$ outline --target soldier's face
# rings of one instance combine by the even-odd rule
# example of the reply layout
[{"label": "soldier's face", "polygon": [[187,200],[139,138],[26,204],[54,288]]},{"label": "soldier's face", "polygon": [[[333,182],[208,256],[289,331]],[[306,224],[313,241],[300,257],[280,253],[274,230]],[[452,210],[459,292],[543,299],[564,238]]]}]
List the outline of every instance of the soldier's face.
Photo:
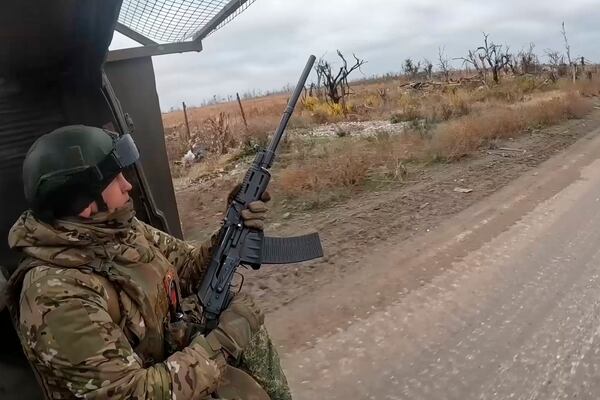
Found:
[{"label": "soldier's face", "polygon": [[110,212],[118,208],[122,207],[128,202],[129,198],[129,192],[132,188],[132,186],[125,178],[122,173],[119,173],[115,179],[110,183],[102,193],[103,198]]},{"label": "soldier's face", "polygon": [[[129,200],[129,192],[132,188],[132,186],[120,172],[111,183],[106,187],[102,193],[102,196],[107,206],[109,211],[114,211],[114,210],[124,206]],[[87,218],[99,211],[96,202],[94,202],[78,215],[82,217]]]}]

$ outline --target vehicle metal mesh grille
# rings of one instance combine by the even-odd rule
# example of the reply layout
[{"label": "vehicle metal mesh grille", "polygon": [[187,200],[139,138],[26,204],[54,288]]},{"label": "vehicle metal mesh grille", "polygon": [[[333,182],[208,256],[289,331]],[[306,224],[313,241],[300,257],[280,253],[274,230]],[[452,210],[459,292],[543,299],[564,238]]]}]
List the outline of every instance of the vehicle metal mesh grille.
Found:
[{"label": "vehicle metal mesh grille", "polygon": [[[157,42],[181,42],[191,38],[233,1],[230,0],[123,0],[119,18],[119,22],[131,29]],[[219,24],[211,33],[225,25],[249,7],[256,0],[237,0],[237,9]]]}]

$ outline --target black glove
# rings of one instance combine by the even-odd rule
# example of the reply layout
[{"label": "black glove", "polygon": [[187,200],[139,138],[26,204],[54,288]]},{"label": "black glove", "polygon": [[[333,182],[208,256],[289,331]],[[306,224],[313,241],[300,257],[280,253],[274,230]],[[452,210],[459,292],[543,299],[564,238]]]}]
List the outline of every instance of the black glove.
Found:
[{"label": "black glove", "polygon": [[250,295],[243,293],[239,293],[233,299],[229,306],[224,310],[219,319],[218,326],[206,336],[209,341],[216,338],[226,353],[237,360],[243,351],[248,345],[251,339],[258,331],[264,322],[264,316],[262,312],[255,303]]},{"label": "black glove", "polygon": [[[249,228],[264,231],[264,222],[268,208],[266,204],[271,198],[269,192],[265,192],[262,196],[261,200],[255,201],[249,204],[247,209],[242,210],[242,217],[244,221],[244,225]],[[241,184],[237,184],[228,195],[227,202],[227,207],[239,191],[241,187]]]}]

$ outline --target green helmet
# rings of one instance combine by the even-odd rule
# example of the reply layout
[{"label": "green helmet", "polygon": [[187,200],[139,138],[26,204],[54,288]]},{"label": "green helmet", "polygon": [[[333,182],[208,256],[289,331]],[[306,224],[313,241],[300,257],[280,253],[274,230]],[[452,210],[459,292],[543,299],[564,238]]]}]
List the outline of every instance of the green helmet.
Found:
[{"label": "green helmet", "polygon": [[80,214],[92,201],[97,201],[101,208],[106,207],[101,194],[108,185],[123,169],[137,161],[139,153],[130,134],[120,136],[113,132],[99,128],[81,125],[72,125],[59,128],[38,138],[29,149],[23,164],[23,177],[25,196],[36,216],[47,219]]}]

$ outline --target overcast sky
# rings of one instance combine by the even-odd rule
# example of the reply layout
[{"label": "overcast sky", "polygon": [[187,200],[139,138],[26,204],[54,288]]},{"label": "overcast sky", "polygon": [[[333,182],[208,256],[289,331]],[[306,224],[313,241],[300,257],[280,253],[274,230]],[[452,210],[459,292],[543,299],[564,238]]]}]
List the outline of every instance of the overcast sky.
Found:
[{"label": "overcast sky", "polygon": [[[372,0],[366,1],[344,0],[256,0],[256,2],[229,24],[204,40],[202,52],[154,57],[157,84],[162,110],[168,110],[171,106],[179,107],[182,100],[191,105],[197,105],[214,95],[221,96],[255,90],[271,90],[294,84],[310,53],[336,60],[335,50],[339,49],[350,57],[352,52],[369,62],[361,68],[366,76],[400,71],[404,59],[409,57],[418,60],[426,57],[433,61],[437,58],[438,46],[444,46],[449,57],[458,57],[480,44],[483,30],[497,43],[507,44],[516,51],[534,42],[539,55],[547,48],[564,50],[560,29],[561,21],[565,22],[573,56],[583,56],[596,62],[600,62],[600,0]],[[117,33],[110,48],[126,47],[132,42]]]}]

